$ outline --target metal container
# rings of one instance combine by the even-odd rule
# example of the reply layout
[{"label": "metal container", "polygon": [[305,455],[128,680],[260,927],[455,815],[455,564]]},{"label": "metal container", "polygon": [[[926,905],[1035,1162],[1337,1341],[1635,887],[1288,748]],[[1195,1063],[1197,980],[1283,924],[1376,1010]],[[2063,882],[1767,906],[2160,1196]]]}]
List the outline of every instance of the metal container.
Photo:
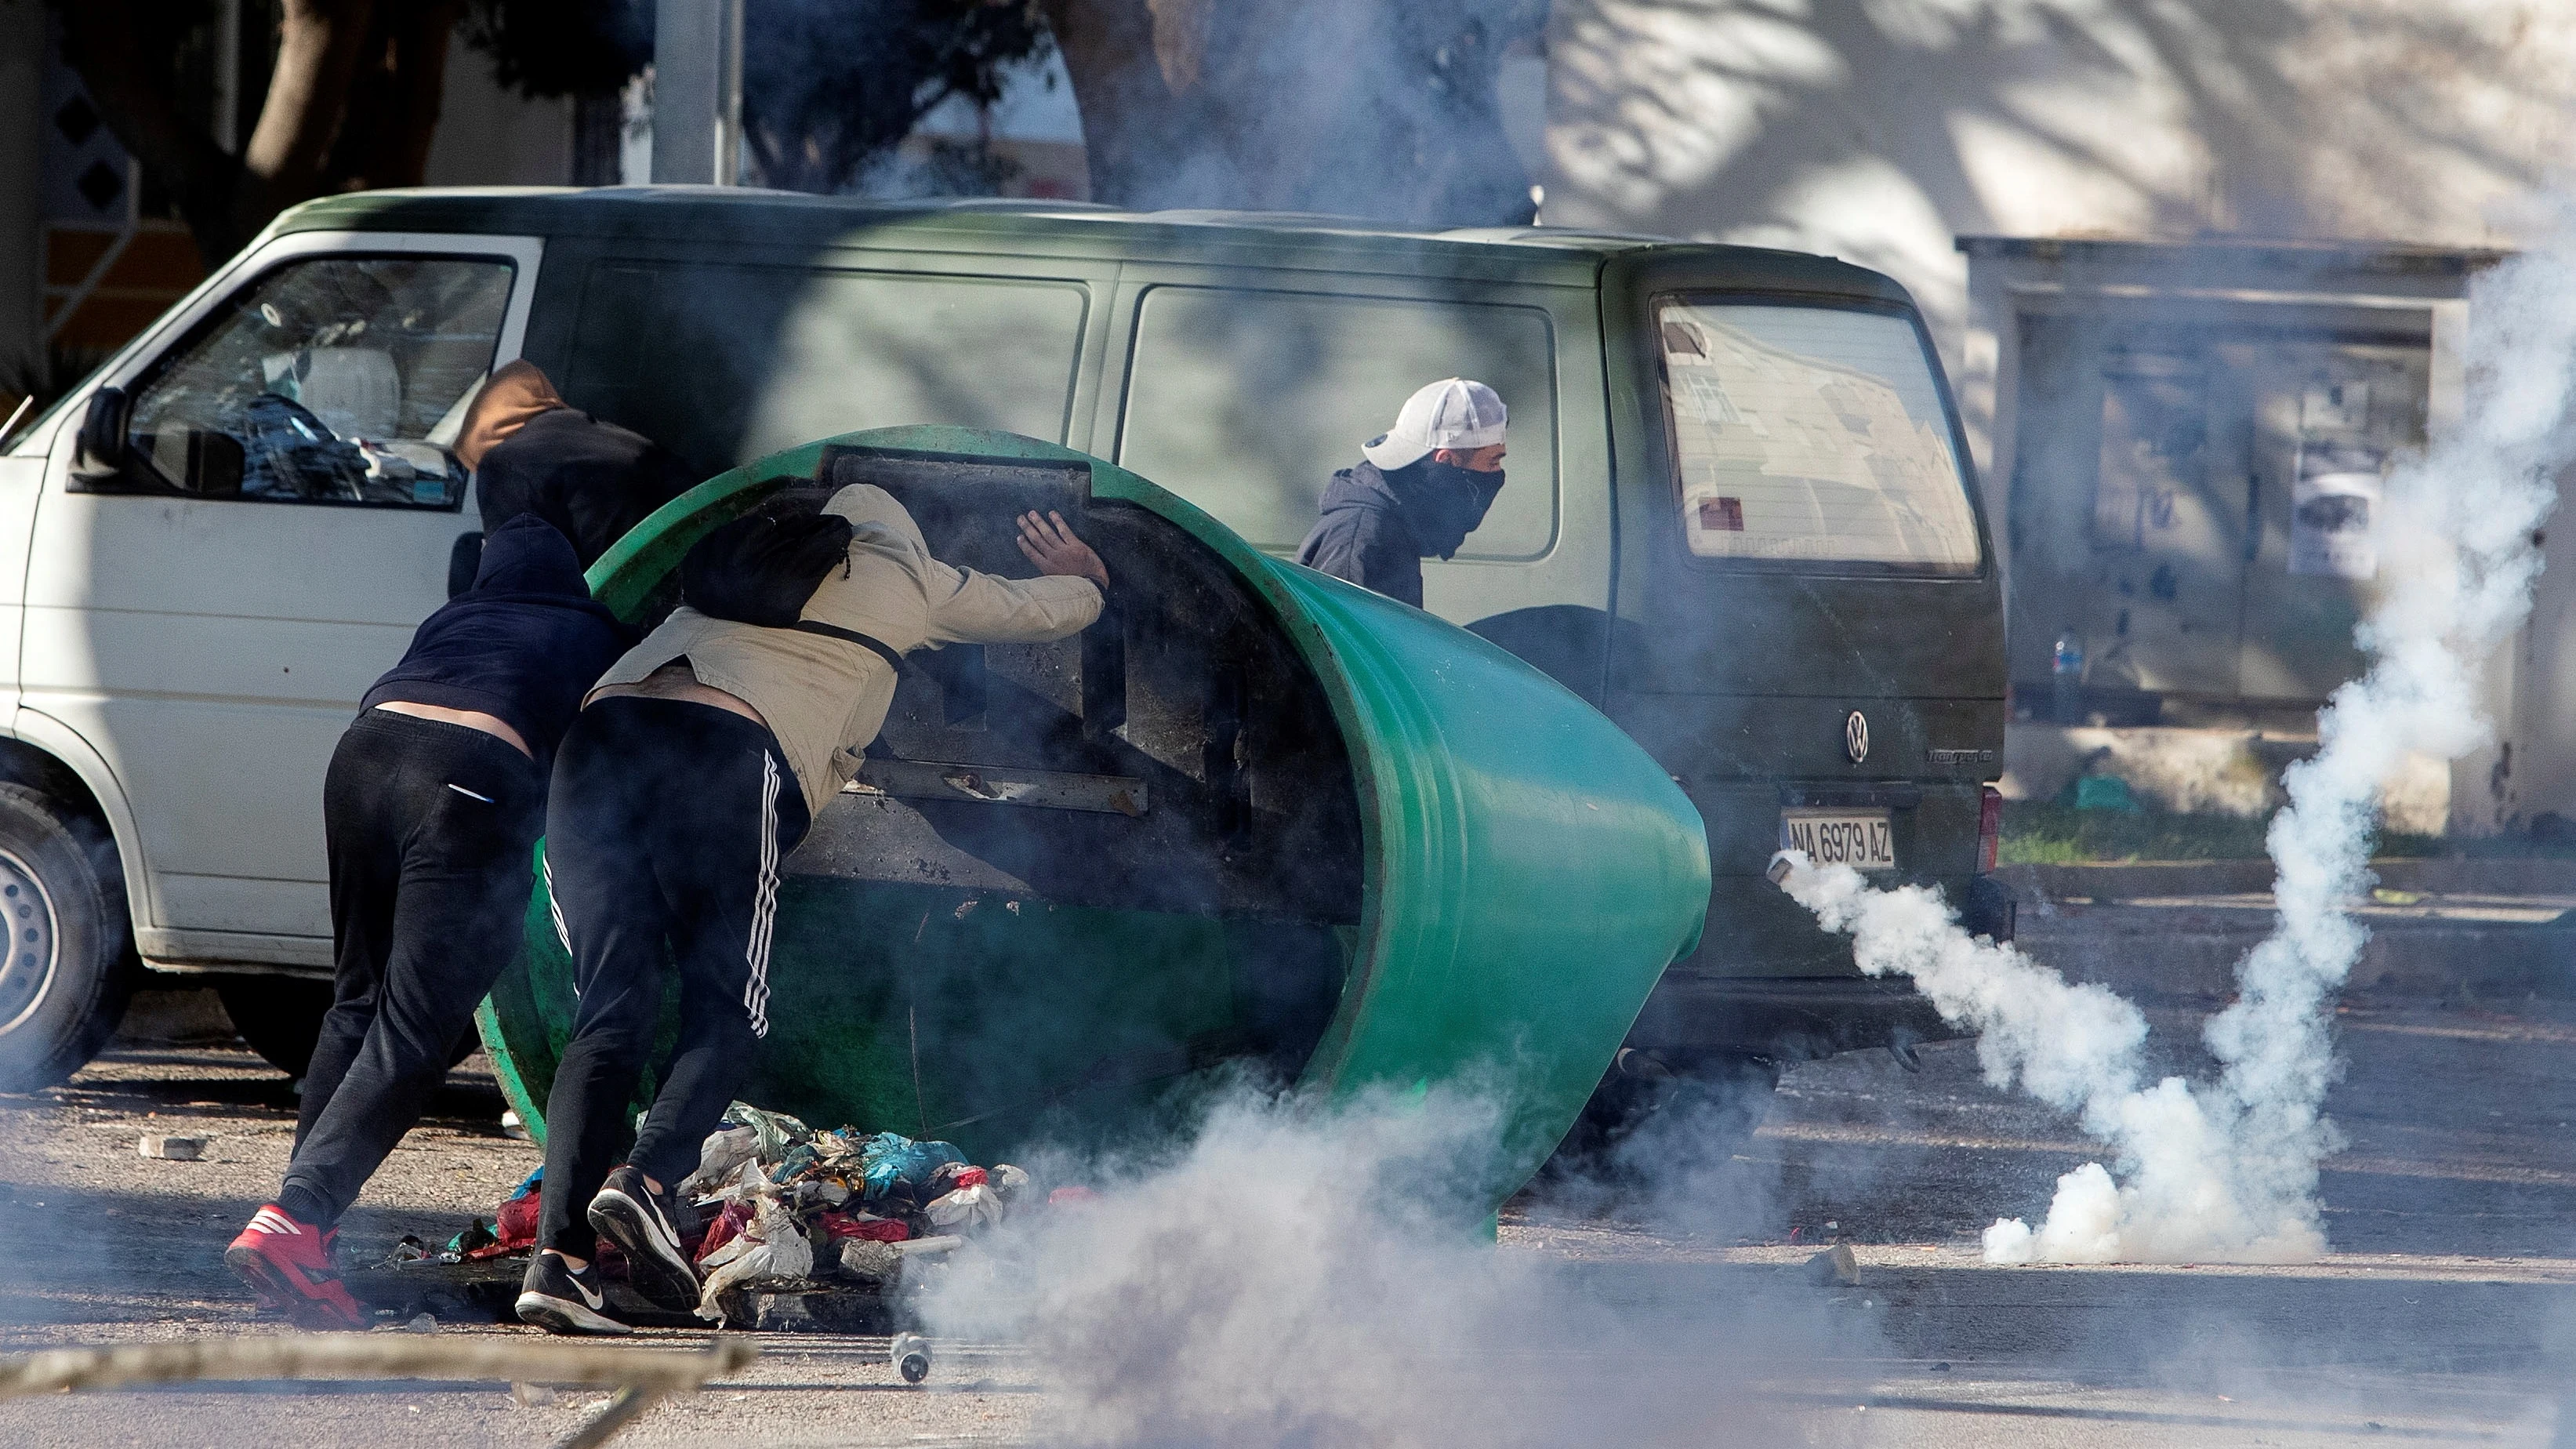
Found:
[{"label": "metal container", "polygon": [[[1028,505],[1060,508],[1103,553],[1120,583],[1112,614],[1075,642],[935,651],[907,673],[880,750],[786,863],[771,963],[771,1023],[747,1099],[809,1119],[949,1139],[987,1162],[1039,1140],[1076,1145],[1129,1139],[1211,1084],[1247,1075],[1334,1093],[1472,1080],[1504,1101],[1482,1199],[1496,1205],[1541,1164],[1583,1106],[1666,965],[1697,945],[1710,887],[1700,816],[1655,761],[1590,706],[1522,661],[1435,617],[1260,553],[1193,505],[1110,463],[1016,435],[940,427],[860,432],[776,454],[704,483],[642,524],[590,571],[595,595],[630,620],[669,606],[677,559],[703,532],[784,490],[876,481],[904,498],[942,558],[1006,570],[1009,514]],[[477,1016],[506,1096],[536,1133],[574,1004],[541,883],[521,956]]]}]

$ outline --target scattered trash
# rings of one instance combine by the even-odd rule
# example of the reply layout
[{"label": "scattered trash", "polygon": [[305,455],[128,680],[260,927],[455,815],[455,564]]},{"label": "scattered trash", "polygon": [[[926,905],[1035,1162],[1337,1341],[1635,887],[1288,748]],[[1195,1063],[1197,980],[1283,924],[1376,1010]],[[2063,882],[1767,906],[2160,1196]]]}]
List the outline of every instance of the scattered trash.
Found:
[{"label": "scattered trash", "polygon": [[498,1208],[493,1229],[495,1240],[487,1246],[470,1251],[466,1256],[476,1261],[522,1253],[533,1249],[542,1203],[541,1195],[543,1170],[541,1165],[529,1174]]},{"label": "scattered trash", "polygon": [[415,1235],[406,1234],[396,1244],[383,1263],[394,1264],[424,1260],[429,1257],[429,1250],[423,1240]]},{"label": "scattered trash", "polygon": [[[1078,1185],[1045,1190],[1020,1166],[971,1164],[954,1144],[847,1126],[821,1132],[796,1118],[734,1101],[703,1143],[695,1170],[675,1187],[692,1212],[680,1238],[702,1274],[697,1316],[731,1327],[753,1310],[743,1291],[768,1288],[797,1295],[825,1291],[830,1278],[882,1295],[910,1294],[974,1236],[1001,1224],[1012,1211],[1073,1206],[1098,1200],[1096,1192]],[[428,1259],[449,1264],[532,1252],[544,1190],[542,1167],[524,1178],[489,1220],[477,1216],[440,1251],[412,1237],[387,1264]],[[599,1261],[613,1279],[627,1271],[622,1258],[603,1242]]]},{"label": "scattered trash", "polygon": [[1815,1255],[1806,1261],[1804,1269],[1811,1281],[1828,1286],[1856,1286],[1860,1280],[1856,1257],[1848,1244],[1837,1243],[1828,1249]]},{"label": "scattered trash", "polygon": [[2080,811],[2101,810],[2137,814],[2142,808],[2134,797],[2126,780],[2119,776],[2082,776],[2071,784],[2073,806]]},{"label": "scattered trash", "polygon": [[500,1126],[504,1136],[513,1140],[526,1141],[532,1140],[531,1134],[520,1115],[513,1109],[505,1109],[500,1119]]},{"label": "scattered trash", "polygon": [[681,1196],[694,1198],[708,1195],[734,1175],[740,1167],[759,1158],[761,1137],[757,1129],[749,1126],[719,1129],[704,1140],[699,1166],[676,1189]]},{"label": "scattered trash", "polygon": [[421,1312],[404,1324],[404,1331],[415,1333],[431,1333],[436,1331],[438,1326],[436,1318],[431,1313]]},{"label": "scattered trash", "polygon": [[982,1180],[941,1196],[926,1205],[922,1213],[939,1229],[971,1232],[998,1225],[1002,1219],[1004,1210],[1001,1198]]},{"label": "scattered trash", "polygon": [[864,1140],[858,1152],[864,1204],[884,1215],[908,1214],[919,1204],[942,1194],[924,1191],[940,1168],[952,1164],[966,1166],[964,1156],[951,1144],[939,1141],[920,1142],[892,1133],[880,1133]]},{"label": "scattered trash", "polygon": [[548,1386],[523,1382],[512,1382],[510,1389],[511,1396],[517,1407],[528,1408],[553,1406],[557,1398],[556,1391]]},{"label": "scattered trash", "polygon": [[443,1255],[453,1255],[458,1262],[499,1241],[490,1223],[478,1216],[472,1219],[468,1227],[456,1235],[444,1246]]},{"label": "scattered trash", "polygon": [[853,1280],[881,1285],[893,1283],[899,1276],[905,1259],[899,1244],[879,1240],[853,1238],[839,1242],[837,1259],[842,1273]]},{"label": "scattered trash", "polygon": [[738,1199],[726,1203],[718,1214],[708,1225],[693,1260],[703,1265],[708,1256],[739,1237],[752,1218],[753,1210],[749,1202]]},{"label": "scattered trash", "polygon": [[927,1378],[931,1365],[930,1345],[921,1335],[906,1332],[894,1335],[890,1345],[890,1360],[907,1384],[919,1384]]},{"label": "scattered trash", "polygon": [[863,1212],[827,1211],[817,1216],[813,1223],[834,1240],[862,1239],[885,1243],[898,1243],[912,1237],[908,1224],[900,1220],[881,1217]]},{"label": "scattered trash", "polygon": [[2375,887],[2371,892],[2371,898],[2377,904],[2393,906],[2412,906],[2422,903],[2426,898],[2425,893]]},{"label": "scattered trash", "polygon": [[138,1140],[138,1154],[144,1158],[178,1161],[194,1161],[202,1159],[210,1144],[210,1138],[201,1135],[147,1134]]},{"label": "scattered trash", "polygon": [[1948,1361],[1937,1361],[1930,1366],[1930,1372],[1946,1373],[1952,1371],[1953,1365]]},{"label": "scattered trash", "polygon": [[697,1316],[725,1326],[730,1322],[720,1300],[735,1285],[766,1278],[804,1278],[814,1266],[813,1251],[803,1231],[781,1198],[763,1195],[739,1235],[699,1261],[706,1271]]}]

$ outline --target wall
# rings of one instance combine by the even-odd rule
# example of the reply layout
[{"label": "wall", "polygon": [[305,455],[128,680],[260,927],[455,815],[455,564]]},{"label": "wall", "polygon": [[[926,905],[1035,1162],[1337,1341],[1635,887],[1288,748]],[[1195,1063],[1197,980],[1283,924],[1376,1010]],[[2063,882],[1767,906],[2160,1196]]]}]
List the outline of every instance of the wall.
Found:
[{"label": "wall", "polygon": [[1993,415],[1992,360],[1960,356],[1968,273],[1952,242],[1957,235],[2183,237],[2208,229],[2290,238],[2360,238],[2462,246],[2510,245],[2529,223],[2532,191],[2567,152],[2569,102],[2576,101],[2576,8],[2554,0],[1555,0],[1550,40],[1548,220],[1826,252],[1887,271],[1913,289],[1933,321],[1973,419]]}]

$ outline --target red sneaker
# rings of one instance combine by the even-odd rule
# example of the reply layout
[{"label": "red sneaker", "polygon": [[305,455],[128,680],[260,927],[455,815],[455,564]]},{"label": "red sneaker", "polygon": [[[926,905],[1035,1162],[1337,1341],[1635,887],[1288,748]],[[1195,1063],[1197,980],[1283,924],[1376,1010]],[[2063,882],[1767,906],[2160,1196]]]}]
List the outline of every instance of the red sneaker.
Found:
[{"label": "red sneaker", "polygon": [[226,1263],[253,1289],[262,1308],[287,1313],[302,1327],[318,1329],[364,1329],[370,1317],[342,1284],[331,1254],[336,1231],[326,1234],[291,1218],[273,1203],[262,1207],[224,1253]]}]

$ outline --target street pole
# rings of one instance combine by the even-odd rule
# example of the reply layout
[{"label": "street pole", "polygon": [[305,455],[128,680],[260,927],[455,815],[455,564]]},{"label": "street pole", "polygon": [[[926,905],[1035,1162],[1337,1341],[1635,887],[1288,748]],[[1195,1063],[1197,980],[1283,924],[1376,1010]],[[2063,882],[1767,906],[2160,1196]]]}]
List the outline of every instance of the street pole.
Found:
[{"label": "street pole", "polygon": [[741,147],[741,100],[742,0],[657,0],[654,73],[652,178],[655,183],[738,184]]}]

